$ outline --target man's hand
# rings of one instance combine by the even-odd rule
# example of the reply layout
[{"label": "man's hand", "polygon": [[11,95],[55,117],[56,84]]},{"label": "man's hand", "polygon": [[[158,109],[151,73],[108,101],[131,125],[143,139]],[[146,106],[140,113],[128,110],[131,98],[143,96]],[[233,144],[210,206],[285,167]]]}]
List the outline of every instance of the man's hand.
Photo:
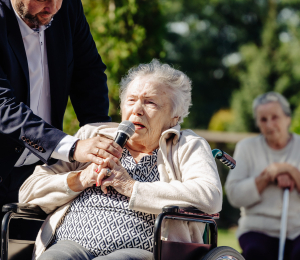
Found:
[{"label": "man's hand", "polygon": [[122,154],[122,148],[116,143],[112,140],[104,137],[97,136],[95,137],[84,140],[79,140],[76,146],[76,147],[73,158],[77,161],[80,162],[91,162],[99,165],[103,163],[103,159],[110,158],[117,162],[121,156]]}]

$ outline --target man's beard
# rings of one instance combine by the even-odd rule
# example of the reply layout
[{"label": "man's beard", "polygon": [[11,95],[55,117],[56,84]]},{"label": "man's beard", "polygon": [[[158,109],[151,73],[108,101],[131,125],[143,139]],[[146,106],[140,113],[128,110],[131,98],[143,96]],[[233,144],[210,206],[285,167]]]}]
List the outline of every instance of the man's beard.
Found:
[{"label": "man's beard", "polygon": [[[16,4],[16,7],[18,15],[26,22],[32,24],[36,28],[42,25],[44,25],[50,22],[53,16],[49,19],[46,23],[40,20],[37,16],[37,14],[35,15],[30,14],[26,8],[23,2],[20,1],[20,2]],[[47,12],[42,12],[38,14],[50,14]]]}]

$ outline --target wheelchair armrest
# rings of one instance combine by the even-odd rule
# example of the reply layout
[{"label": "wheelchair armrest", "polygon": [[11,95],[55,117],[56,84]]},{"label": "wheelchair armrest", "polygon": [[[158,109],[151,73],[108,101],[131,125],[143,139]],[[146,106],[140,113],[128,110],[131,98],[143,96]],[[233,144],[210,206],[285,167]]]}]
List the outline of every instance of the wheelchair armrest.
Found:
[{"label": "wheelchair armrest", "polygon": [[169,243],[171,241],[163,241],[161,238],[162,224],[164,219],[168,219],[185,221],[203,223],[207,225],[210,233],[205,233],[207,244],[209,240],[209,245],[200,244],[203,248],[203,246],[208,249],[212,249],[217,247],[217,225],[214,219],[219,218],[219,214],[209,214],[205,213],[194,207],[190,206],[185,207],[176,205],[167,205],[163,207],[162,212],[157,216],[154,227],[154,260],[161,260],[162,251],[162,247]]},{"label": "wheelchair armrest", "polygon": [[8,203],[10,204],[5,204],[2,208],[2,212],[6,213],[8,212],[12,212],[17,214],[20,215],[32,216],[34,218],[38,217],[39,218],[44,219],[48,216],[47,215],[39,206],[27,203]]},{"label": "wheelchair armrest", "polygon": [[203,216],[210,217],[214,219],[219,219],[219,213],[213,214],[208,214],[203,212],[196,208],[192,206],[182,207],[183,206],[170,205],[166,205],[168,206],[164,206],[162,210],[163,213],[167,212],[172,213],[180,213],[184,214],[193,215]]}]

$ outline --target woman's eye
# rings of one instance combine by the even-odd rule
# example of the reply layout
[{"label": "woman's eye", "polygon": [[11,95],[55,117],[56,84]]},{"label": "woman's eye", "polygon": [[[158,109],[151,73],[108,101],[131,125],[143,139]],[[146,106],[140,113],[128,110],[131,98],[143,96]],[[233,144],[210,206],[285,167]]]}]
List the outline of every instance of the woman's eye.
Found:
[{"label": "woman's eye", "polygon": [[265,118],[261,118],[261,122],[266,122],[268,120]]}]

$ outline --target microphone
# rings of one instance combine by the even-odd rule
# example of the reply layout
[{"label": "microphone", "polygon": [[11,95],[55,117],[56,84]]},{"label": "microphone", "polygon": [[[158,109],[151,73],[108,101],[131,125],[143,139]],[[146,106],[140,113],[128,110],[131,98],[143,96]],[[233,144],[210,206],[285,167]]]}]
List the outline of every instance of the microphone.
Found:
[{"label": "microphone", "polygon": [[133,123],[130,121],[126,120],[126,121],[121,122],[118,127],[117,134],[114,141],[118,144],[119,144],[123,149],[128,139],[133,135],[135,131],[135,127]]}]

